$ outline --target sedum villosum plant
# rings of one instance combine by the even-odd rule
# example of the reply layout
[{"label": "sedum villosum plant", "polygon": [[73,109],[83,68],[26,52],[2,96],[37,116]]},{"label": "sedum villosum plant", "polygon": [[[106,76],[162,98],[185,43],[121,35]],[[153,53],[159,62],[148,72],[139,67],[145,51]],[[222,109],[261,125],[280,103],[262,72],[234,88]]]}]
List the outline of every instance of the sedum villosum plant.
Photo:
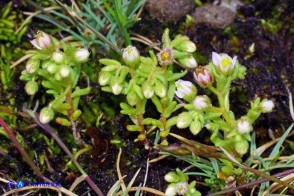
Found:
[{"label": "sedum villosum plant", "polygon": [[[163,45],[162,49],[156,56],[153,51],[149,51],[149,57],[140,56],[139,52],[134,46],[129,46],[123,50],[122,62],[110,59],[101,59],[99,62],[105,65],[99,75],[99,82],[104,91],[111,92],[116,95],[121,94],[126,95],[126,102],[121,103],[121,113],[129,115],[134,125],[127,125],[128,131],[135,131],[139,132],[138,140],[143,141],[148,147],[147,133],[157,128],[160,132],[161,144],[168,145],[167,138],[172,126],[176,125],[179,129],[189,128],[192,134],[196,135],[205,127],[212,132],[211,140],[217,147],[221,147],[238,157],[240,157],[247,152],[250,139],[250,132],[253,130],[252,125],[257,118],[263,113],[272,111],[274,105],[272,101],[258,98],[253,102],[247,114],[237,119],[234,114],[230,109],[229,101],[230,87],[233,80],[240,79],[244,79],[246,70],[244,66],[240,65],[236,57],[232,58],[226,54],[222,54],[212,53],[212,61],[206,66],[196,68],[197,64],[192,54],[196,49],[195,44],[189,40],[188,36],[178,35],[172,41],[169,37],[169,31],[165,30],[162,39]],[[194,75],[195,82],[202,88],[206,88],[213,93],[217,97],[218,103],[214,104],[207,95],[197,95],[197,87],[190,81],[185,81],[181,79],[187,72],[174,73],[174,60],[178,61],[187,68],[195,68]],[[149,98],[152,101],[160,114],[160,118],[151,118],[146,116],[145,111],[146,103]],[[185,110],[176,116],[172,113],[181,108]],[[184,100],[178,103],[175,100],[175,95],[179,98]]]},{"label": "sedum villosum plant", "polygon": [[65,126],[70,126],[74,120],[76,120],[81,114],[81,110],[78,109],[79,100],[81,96],[86,95],[90,92],[90,87],[82,89],[77,85],[81,72],[81,64],[87,61],[90,53],[85,49],[79,49],[70,44],[58,40],[43,32],[39,31],[37,34],[35,39],[31,40],[32,45],[37,49],[32,52],[32,57],[26,62],[26,69],[22,73],[20,79],[27,81],[25,88],[26,92],[30,95],[35,95],[37,92],[40,84],[47,90],[46,93],[53,95],[54,99],[45,107],[40,111],[40,122],[47,123],[54,119],[55,113],[60,113],[61,117],[56,118],[56,122]]},{"label": "sedum villosum plant", "polygon": [[[173,112],[181,107],[174,99],[176,85],[175,81],[185,75],[188,71],[183,71],[179,73],[174,73],[174,66],[173,61],[178,60],[185,66],[189,68],[194,68],[198,65],[191,53],[195,51],[196,47],[194,43],[190,41],[188,37],[179,34],[174,40],[170,40],[168,30],[166,30],[163,35],[162,39],[163,43],[162,49],[157,55],[150,49],[148,57],[140,56],[139,52],[134,46],[129,46],[123,50],[122,62],[110,59],[101,59],[100,62],[105,66],[100,73],[99,80],[100,85],[103,86],[102,90],[116,94],[114,95],[122,94],[126,96],[126,102],[121,103],[121,113],[129,115],[134,125],[128,125],[127,128],[130,131],[139,131],[138,140],[143,142],[148,149],[148,140],[146,139],[147,129],[153,130],[156,128],[160,129],[161,144],[168,145],[166,137],[169,133],[171,127],[176,124],[177,117],[170,117]],[[159,119],[152,118],[145,116],[145,111],[146,103],[149,98],[152,101],[161,115]]]},{"label": "sedum villosum plant", "polygon": [[189,127],[190,131],[195,135],[199,133],[202,129],[204,127],[212,132],[210,139],[217,147],[221,147],[237,157],[240,157],[247,152],[249,146],[248,142],[251,140],[250,133],[253,129],[252,125],[257,118],[263,113],[271,112],[274,106],[272,101],[266,99],[262,100],[259,98],[252,102],[248,111],[247,114],[237,119],[234,114],[230,109],[229,94],[230,96],[230,87],[233,80],[240,79],[244,79],[246,68],[238,63],[237,57],[232,58],[226,54],[218,54],[214,52],[212,54],[212,61],[206,66],[196,68],[194,75],[195,82],[202,88],[206,88],[213,93],[217,97],[218,103],[214,105],[209,97],[205,95],[197,95],[193,100],[189,98],[195,95],[195,88],[191,82],[179,80],[177,84],[176,94],[179,98],[183,98],[187,103],[183,106],[186,110],[179,114],[177,121],[177,127],[181,129]]}]

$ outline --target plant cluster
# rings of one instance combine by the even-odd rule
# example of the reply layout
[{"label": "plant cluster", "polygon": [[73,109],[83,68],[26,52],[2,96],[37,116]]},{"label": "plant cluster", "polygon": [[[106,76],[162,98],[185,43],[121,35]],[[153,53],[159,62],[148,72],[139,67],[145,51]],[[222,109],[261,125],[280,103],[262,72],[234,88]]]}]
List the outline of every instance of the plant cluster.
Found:
[{"label": "plant cluster", "polygon": [[63,42],[58,40],[43,32],[39,31],[36,36],[31,42],[37,50],[32,51],[32,57],[26,62],[26,68],[21,75],[21,79],[27,81],[25,88],[27,94],[34,95],[37,93],[40,84],[47,89],[46,93],[51,95],[55,98],[48,105],[41,110],[40,115],[40,121],[43,123],[47,123],[53,119],[56,113],[60,113],[64,117],[57,117],[56,122],[65,126],[70,126],[72,121],[77,119],[81,114],[81,110],[78,109],[80,97],[86,95],[90,92],[90,87],[81,89],[77,84],[81,74],[81,65],[88,60],[90,54],[87,49],[81,48],[76,48],[72,44]]},{"label": "plant cluster", "polygon": [[[99,81],[103,91],[111,92],[116,95],[122,94],[126,96],[126,102],[122,102],[120,105],[122,109],[121,113],[129,115],[134,125],[128,125],[127,128],[130,131],[135,131],[139,132],[138,140],[143,141],[148,148],[148,141],[146,138],[147,131],[146,127],[154,127],[159,128],[162,144],[167,145],[167,140],[165,139],[169,132],[171,127],[176,124],[176,118],[170,116],[171,114],[180,107],[174,99],[176,84],[176,80],[184,76],[188,71],[184,71],[179,73],[174,73],[173,62],[175,60],[179,60],[185,67],[194,68],[198,65],[191,53],[195,51],[196,47],[194,43],[190,41],[188,37],[180,35],[173,40],[169,40],[169,30],[165,30],[163,37],[163,46],[161,51],[156,56],[153,50],[149,51],[149,57],[145,57],[140,55],[138,50],[134,46],[129,46],[123,50],[122,61],[120,62],[116,60],[108,59],[100,59],[99,62],[105,65],[101,70],[99,77]],[[147,117],[145,113],[146,105],[148,98],[152,101],[161,115],[160,119]]]},{"label": "plant cluster", "polygon": [[[212,132],[211,140],[217,147],[221,147],[234,154],[239,157],[247,152],[253,123],[261,114],[272,111],[274,105],[271,100],[261,100],[258,98],[251,103],[251,107],[246,114],[237,119],[234,114],[230,109],[229,95],[232,81],[238,79],[244,79],[246,68],[238,63],[237,57],[232,58],[226,54],[212,53],[212,61],[206,66],[198,67],[194,72],[194,77],[195,81],[201,88],[205,88],[217,96],[218,104],[213,104],[207,95],[197,95],[197,88],[191,81],[187,81],[180,79],[188,72],[174,73],[174,60],[177,60],[187,68],[195,68],[197,65],[196,61],[192,54],[196,49],[195,44],[190,41],[188,37],[181,35],[176,36],[175,40],[170,40],[167,29],[162,37],[163,45],[162,50],[155,56],[154,51],[149,51],[151,57],[145,57],[141,56],[136,48],[132,46],[125,48],[123,52],[123,62],[110,59],[101,59],[100,62],[105,65],[100,72],[99,83],[103,86],[102,90],[110,92],[116,95],[121,94],[125,94],[127,103],[121,103],[122,113],[129,115],[134,124],[126,126],[129,131],[139,131],[138,140],[145,141],[147,132],[145,127],[151,125],[152,129],[159,128],[162,144],[167,145],[168,143],[166,139],[172,126],[176,125],[179,129],[189,128],[193,135],[198,134],[204,127]],[[146,117],[145,112],[146,101],[150,98],[161,115],[159,119]],[[181,108],[185,110],[178,115],[172,113]],[[174,100],[175,96],[186,101],[178,103]]]},{"label": "plant cluster", "polygon": [[[122,94],[126,96],[126,102],[120,104],[122,114],[130,115],[133,125],[126,126],[129,131],[135,131],[139,132],[138,140],[144,142],[146,148],[150,146],[147,136],[157,128],[161,141],[161,145],[168,146],[167,138],[172,127],[175,126],[180,129],[189,129],[192,134],[196,135],[202,130],[211,131],[211,137],[210,138],[216,147],[223,148],[226,152],[235,156],[239,160],[248,150],[251,139],[250,133],[253,129],[253,124],[262,113],[272,112],[275,104],[270,100],[257,98],[250,104],[250,108],[245,115],[238,117],[231,111],[229,98],[232,81],[239,79],[244,79],[246,68],[239,63],[236,56],[232,58],[226,54],[212,52],[212,61],[206,66],[197,67],[196,61],[192,54],[196,49],[195,44],[190,41],[188,37],[181,35],[176,36],[172,41],[169,37],[168,29],[166,30],[162,37],[163,46],[160,52],[156,56],[153,51],[149,51],[150,57],[142,57],[134,46],[129,46],[123,50],[122,60],[121,62],[111,59],[101,59],[100,61],[104,66],[101,71],[99,77],[99,83],[103,86],[102,90],[112,93],[116,95]],[[220,155],[221,169],[223,175],[222,179],[229,182],[234,181],[236,176],[242,175],[242,170]],[[196,68],[193,73],[194,81],[198,86],[196,87],[192,82],[181,79],[187,72],[174,73],[174,60],[178,61],[187,68]],[[145,114],[146,104],[148,99],[150,99],[160,114],[160,118],[155,118],[149,117]],[[200,87],[212,92],[212,96],[217,97],[217,102],[213,103],[208,95],[198,95],[196,89]],[[199,148],[204,145],[199,144],[185,150],[195,153],[192,149]],[[196,150],[196,152],[200,152],[204,150]],[[182,109],[180,113],[176,110]],[[202,157],[203,154],[196,154]],[[179,102],[175,101],[176,98]]]},{"label": "plant cluster", "polygon": [[[53,6],[32,14],[29,18],[35,16],[50,22],[77,40],[83,41],[86,46],[100,45],[105,49],[111,48],[119,55],[118,59],[106,58],[98,60],[103,67],[100,71],[95,61],[90,65],[85,65],[90,55],[88,49],[77,47],[78,43],[69,43],[55,38],[46,33],[39,31],[31,43],[36,49],[28,52],[29,59],[19,79],[26,81],[25,90],[31,96],[40,96],[39,89],[47,93],[42,98],[40,114],[30,110],[25,110],[46,133],[50,135],[51,139],[35,130],[31,138],[33,142],[44,139],[51,157],[63,149],[71,159],[65,167],[81,174],[72,185],[71,191],[84,179],[99,196],[103,195],[78,162],[78,157],[92,150],[92,146],[86,144],[73,155],[48,123],[55,119],[58,124],[71,127],[77,142],[75,121],[83,114],[85,127],[98,126],[105,124],[97,99],[82,100],[81,97],[89,94],[91,90],[89,80],[95,81],[97,77],[102,90],[124,98],[120,105],[122,114],[130,116],[130,122],[126,128],[137,135],[136,141],[141,141],[146,149],[155,148],[164,156],[173,156],[190,164],[188,168],[175,170],[166,174],[164,178],[168,185],[164,195],[171,196],[176,195],[193,196],[202,195],[196,189],[196,182],[192,176],[200,176],[204,179],[202,184],[210,188],[217,195],[229,193],[242,188],[260,184],[259,195],[275,191],[282,186],[293,188],[285,175],[293,173],[294,157],[280,157],[282,144],[291,133],[293,125],[276,141],[257,148],[253,126],[261,114],[271,112],[275,106],[273,100],[257,98],[251,102],[249,110],[240,112],[236,115],[232,110],[230,104],[230,92],[233,81],[245,79],[246,68],[239,63],[236,56],[232,57],[227,54],[212,52],[211,60],[204,66],[198,66],[195,57],[196,46],[187,36],[177,35],[174,39],[170,38],[168,29],[164,31],[161,45],[157,52],[151,49],[147,55],[141,55],[138,49],[132,45],[128,31],[138,20],[136,13],[144,3],[144,0],[84,1],[71,1],[71,7],[57,0],[50,0],[41,2]],[[5,40],[5,45],[1,45],[0,55],[4,60],[0,59],[1,81],[4,90],[12,89],[13,71],[9,66],[12,56],[21,53],[17,48],[7,48],[14,44],[19,43],[26,30],[27,19],[16,31],[15,21],[23,21],[22,16],[12,9],[12,1],[0,10],[0,40]],[[25,153],[29,149],[21,134],[14,135],[4,121],[8,121],[10,127],[15,127],[17,120],[17,110],[14,106],[14,99],[9,93],[6,97],[10,104],[0,107],[0,115],[6,118],[0,117],[0,134],[11,139],[21,154],[40,179],[47,180],[38,167],[47,164],[47,152],[40,153],[32,160],[31,152]],[[144,186],[134,187],[133,184],[140,171],[138,170],[127,186],[124,182],[119,167],[121,148],[116,162],[119,181],[113,185],[108,194],[118,194],[125,195],[132,191],[136,191],[136,195],[144,191],[160,195],[164,193]],[[281,16],[274,12],[274,20],[261,20],[261,24],[272,32],[277,32],[282,26],[276,20]],[[192,139],[202,131],[207,131],[214,146],[210,146]],[[122,147],[122,142],[115,130],[111,130],[112,143]],[[88,75],[88,87],[81,87],[81,74]],[[266,159],[262,153],[276,142],[277,143]],[[169,145],[170,137],[178,139],[182,144],[176,145]],[[287,171],[271,176],[272,170],[291,168]],[[177,129],[192,137],[186,138],[173,133]],[[67,143],[72,144],[73,138],[67,135]],[[122,50],[118,48],[124,43],[128,46]],[[67,193],[71,192],[61,187],[62,192]],[[195,171],[187,171],[194,167],[198,169]],[[201,5],[201,1],[195,0],[196,4]],[[5,148],[2,154],[9,154]],[[35,5],[32,1],[26,0],[31,5]],[[48,95],[53,99],[48,103]],[[249,158],[243,159],[246,152]],[[270,180],[276,183],[263,183]],[[107,108],[109,113],[113,112],[111,108]],[[250,50],[254,50],[254,42]],[[39,166],[34,162],[39,160]],[[95,55],[95,49],[91,53]],[[56,142],[60,147],[56,147]]]}]

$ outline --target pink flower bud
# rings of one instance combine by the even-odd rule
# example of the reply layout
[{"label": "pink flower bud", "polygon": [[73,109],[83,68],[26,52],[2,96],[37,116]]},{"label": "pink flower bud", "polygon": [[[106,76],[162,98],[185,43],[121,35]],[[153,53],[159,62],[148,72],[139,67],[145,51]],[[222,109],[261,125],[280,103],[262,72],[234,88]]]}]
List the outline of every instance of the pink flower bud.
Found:
[{"label": "pink flower bud", "polygon": [[52,42],[52,37],[49,35],[41,31],[38,31],[35,39],[34,39],[30,41],[33,46],[40,50],[44,49],[42,48],[47,48]]},{"label": "pink flower bud", "polygon": [[205,67],[198,67],[194,73],[194,78],[197,83],[198,84],[202,87],[206,87],[213,82],[213,79],[211,74],[207,68]]}]

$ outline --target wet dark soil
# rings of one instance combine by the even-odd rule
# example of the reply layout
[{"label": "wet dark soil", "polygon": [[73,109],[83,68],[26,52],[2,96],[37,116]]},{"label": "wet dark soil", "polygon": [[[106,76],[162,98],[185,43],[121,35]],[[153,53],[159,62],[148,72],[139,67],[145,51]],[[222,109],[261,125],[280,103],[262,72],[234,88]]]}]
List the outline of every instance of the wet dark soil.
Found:
[{"label": "wet dark soil", "polygon": [[[257,97],[273,99],[276,105],[273,113],[261,116],[254,126],[256,131],[258,146],[270,140],[268,129],[273,129],[275,136],[280,136],[283,130],[293,123],[289,111],[287,87],[292,93],[294,90],[294,0],[277,1],[273,0],[258,0],[256,1],[247,1],[244,6],[240,7],[233,23],[225,29],[218,29],[202,23],[186,27],[183,19],[175,24],[163,24],[149,15],[147,11],[143,11],[140,22],[134,27],[133,32],[141,34],[149,38],[156,43],[160,42],[162,33],[165,28],[170,28],[171,36],[181,33],[188,35],[197,45],[198,64],[205,65],[208,61],[213,51],[238,56],[239,62],[247,68],[247,74],[245,80],[235,82],[232,88],[231,101],[232,109],[239,116],[245,114],[249,105],[249,101]],[[136,133],[130,133],[125,128],[129,118],[117,114],[110,123],[98,129],[93,127],[86,127],[79,125],[84,129],[88,129],[82,136],[84,141],[93,147],[92,151],[81,156],[78,160],[81,165],[94,181],[99,188],[106,194],[113,184],[118,180],[115,164],[118,152],[118,148],[110,142],[114,135],[119,136],[123,144],[121,161],[120,166],[122,175],[128,175],[124,180],[127,184],[139,168],[142,168],[134,184],[136,186],[144,182],[147,160],[158,156],[157,151],[146,151],[141,144],[133,142],[136,137]],[[57,156],[49,156],[48,147],[42,139],[36,143],[31,140],[32,134],[20,131],[29,149],[33,149],[37,152],[46,152],[52,168],[54,168],[54,172],[49,172],[47,167],[42,167],[44,174],[52,180],[60,182],[64,187],[69,188],[76,177],[80,176],[79,172],[73,169],[64,171],[65,164],[69,157],[61,150]],[[35,179],[35,175],[24,162],[16,149],[11,145],[7,145],[8,153],[1,153],[0,162],[0,177],[8,176],[17,179]],[[146,186],[163,191],[167,185],[163,178],[166,173],[178,167],[183,169],[188,164],[173,158],[167,158],[158,162],[150,164]],[[280,30],[275,34],[261,26],[261,19],[271,18],[274,10],[279,10],[280,14],[279,19],[283,24]],[[92,195],[95,195],[86,182],[82,182],[74,192],[80,196],[88,192]],[[19,97],[16,104],[20,111],[24,100],[24,97]],[[209,143],[209,135],[202,133],[197,137],[204,137],[200,140]],[[68,141],[68,134],[59,134],[63,141]],[[119,105],[108,99],[109,105],[114,105],[118,112]],[[255,51],[251,54],[248,49],[254,43]],[[69,149],[76,147],[73,143],[67,142]],[[6,186],[1,183],[0,187],[7,190]],[[209,191],[203,187],[202,192]],[[191,75],[187,75],[188,79],[192,79]],[[136,43],[142,48],[147,47]],[[17,88],[24,85],[16,84]],[[36,131],[43,132],[39,127]],[[0,140],[4,139],[1,135]]]}]

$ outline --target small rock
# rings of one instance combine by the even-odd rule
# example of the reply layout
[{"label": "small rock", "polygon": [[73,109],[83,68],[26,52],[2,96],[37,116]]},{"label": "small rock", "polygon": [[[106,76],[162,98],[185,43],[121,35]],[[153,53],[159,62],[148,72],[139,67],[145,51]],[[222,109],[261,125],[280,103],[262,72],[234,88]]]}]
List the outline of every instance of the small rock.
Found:
[{"label": "small rock", "polygon": [[193,12],[193,17],[197,24],[198,23],[204,23],[214,28],[224,28],[229,25],[233,22],[235,17],[235,13],[230,9],[226,7],[214,5],[207,5],[199,7],[196,8],[194,14]]},{"label": "small rock", "polygon": [[146,8],[150,15],[158,20],[162,23],[174,23],[178,22],[181,18],[192,12],[195,6],[195,4],[193,0],[148,0],[146,4]]}]

